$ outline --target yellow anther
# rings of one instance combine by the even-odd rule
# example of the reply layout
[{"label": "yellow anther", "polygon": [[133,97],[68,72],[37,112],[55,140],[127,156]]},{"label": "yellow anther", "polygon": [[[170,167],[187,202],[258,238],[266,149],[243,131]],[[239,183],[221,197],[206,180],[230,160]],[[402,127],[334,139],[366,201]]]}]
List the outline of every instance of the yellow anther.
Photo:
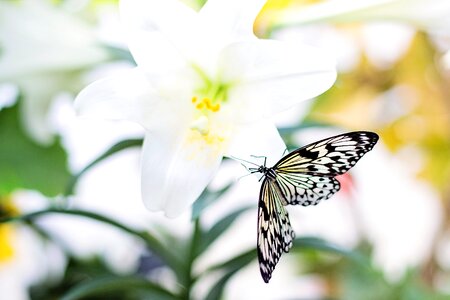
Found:
[{"label": "yellow anther", "polygon": [[195,104],[196,109],[201,110],[205,109],[209,110],[213,112],[216,112],[220,110],[220,103],[213,103],[213,102],[210,98],[206,97],[201,99],[201,101],[197,101],[200,100],[195,96],[193,96],[191,100],[192,103]]},{"label": "yellow anther", "polygon": [[211,109],[212,103],[210,98],[204,98],[203,101],[208,109]]},{"label": "yellow anther", "polygon": [[213,112],[216,112],[220,110],[220,105],[221,104],[217,103],[210,108]]}]

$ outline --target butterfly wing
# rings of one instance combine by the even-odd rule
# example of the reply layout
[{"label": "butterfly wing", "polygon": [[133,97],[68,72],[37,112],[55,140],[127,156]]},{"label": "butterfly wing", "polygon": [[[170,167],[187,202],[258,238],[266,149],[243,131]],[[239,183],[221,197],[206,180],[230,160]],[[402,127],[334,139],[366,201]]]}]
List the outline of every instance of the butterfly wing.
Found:
[{"label": "butterfly wing", "polygon": [[342,134],[319,141],[298,149],[285,156],[272,168],[276,175],[271,178],[267,177],[263,180],[259,198],[257,248],[261,274],[266,284],[270,279],[273,271],[283,252],[288,252],[292,245],[295,234],[292,229],[287,212],[284,207],[288,204],[315,205],[321,201],[329,198],[339,190],[340,184],[334,177],[348,171],[366,153],[371,150],[378,140],[376,133],[359,131]]},{"label": "butterfly wing", "polygon": [[373,148],[378,140],[378,135],[371,132],[360,131],[347,133],[331,137],[308,145],[300,148],[283,157],[273,168],[277,174],[276,179],[279,186],[288,204],[300,204],[305,206],[318,204],[322,200],[327,199],[337,192],[340,187],[339,183],[334,177],[344,173],[354,166],[361,157]]},{"label": "butterfly wing", "polygon": [[266,283],[270,280],[272,272],[280,257],[283,252],[288,252],[292,245],[293,240],[295,236],[294,232],[290,224],[288,214],[283,204],[284,200],[283,195],[276,181],[265,177],[262,184],[259,198],[258,219],[258,227],[257,240],[258,256],[261,275]]},{"label": "butterfly wing", "polygon": [[303,206],[316,205],[322,200],[325,200],[329,198],[334,194],[339,191],[340,187],[339,181],[333,177],[317,176],[305,174],[278,173],[276,178],[287,204],[295,205],[299,204]]}]

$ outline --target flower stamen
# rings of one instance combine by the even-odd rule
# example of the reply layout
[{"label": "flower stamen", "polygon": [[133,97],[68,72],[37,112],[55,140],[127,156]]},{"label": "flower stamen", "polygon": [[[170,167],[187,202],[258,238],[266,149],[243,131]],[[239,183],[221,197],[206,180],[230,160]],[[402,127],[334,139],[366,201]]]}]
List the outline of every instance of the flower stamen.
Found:
[{"label": "flower stamen", "polygon": [[210,98],[206,97],[201,100],[201,102],[198,102],[198,98],[195,96],[194,96],[191,101],[194,105],[195,104],[196,109],[200,110],[204,110],[205,109],[212,112],[218,112],[220,109],[221,108],[220,103],[213,103],[213,102]]}]

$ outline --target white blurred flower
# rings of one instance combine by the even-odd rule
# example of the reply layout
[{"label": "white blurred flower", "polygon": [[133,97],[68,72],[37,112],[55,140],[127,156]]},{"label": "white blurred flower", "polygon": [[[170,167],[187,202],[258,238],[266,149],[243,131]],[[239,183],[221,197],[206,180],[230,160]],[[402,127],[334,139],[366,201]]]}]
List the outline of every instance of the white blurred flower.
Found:
[{"label": "white blurred flower", "polygon": [[[441,37],[450,37],[450,1],[444,0],[434,0],[430,1],[420,0],[330,0],[306,6],[291,7],[275,15],[273,23],[277,36],[289,32],[291,37],[298,39],[313,38],[315,45],[326,46],[336,51],[338,58],[338,70],[347,71],[349,62],[354,64],[360,57],[356,51],[362,48],[373,65],[383,69],[390,68],[408,50],[416,30],[422,30],[437,37],[435,41],[438,45]],[[364,24],[359,32],[338,29],[332,25],[360,23]],[[352,40],[343,40],[351,32]],[[444,46],[444,50],[449,49]]]},{"label": "white blurred flower", "polygon": [[316,23],[347,23],[352,22],[385,21],[403,22],[424,30],[429,30],[450,35],[450,1],[446,0],[350,0],[331,0],[304,8],[294,9],[290,9],[278,16],[277,21],[281,26],[290,25],[300,25]]},{"label": "white blurred flower", "polygon": [[247,157],[251,154],[266,153],[282,153],[285,147],[274,125],[263,118],[289,107],[302,100],[314,97],[328,89],[336,79],[334,61],[319,51],[305,46],[291,45],[271,40],[259,40],[254,36],[252,28],[254,19],[266,0],[237,1],[209,0],[198,13],[175,0],[158,1],[154,0],[121,0],[122,19],[129,39],[129,47],[139,67],[109,78],[95,82],[80,93],[76,101],[76,107],[81,114],[100,116],[111,119],[127,119],[140,123],[146,130],[142,162],[142,195],[147,208],[154,211],[163,210],[167,216],[177,216],[197,198],[216,172],[223,156]]},{"label": "white blurred flower", "polygon": [[[61,249],[50,243],[46,243],[35,231],[26,226],[15,223],[9,224],[0,224],[0,289],[2,293],[1,299],[25,300],[29,299],[28,288],[32,285],[44,281],[48,282],[54,280],[62,275],[66,262]],[[14,203],[8,199],[0,199],[0,213],[10,214],[9,210],[16,210],[16,195],[13,195]]]},{"label": "white blurred flower", "polygon": [[54,95],[65,90],[78,90],[77,85],[80,85],[76,72],[84,68],[106,60],[109,56],[97,43],[94,33],[91,27],[78,18],[50,5],[49,1],[43,0],[25,0],[18,2],[0,1],[0,82],[9,82],[17,84],[23,92],[22,114],[25,127],[36,141],[46,144],[52,142],[52,133],[46,117],[47,111]]}]

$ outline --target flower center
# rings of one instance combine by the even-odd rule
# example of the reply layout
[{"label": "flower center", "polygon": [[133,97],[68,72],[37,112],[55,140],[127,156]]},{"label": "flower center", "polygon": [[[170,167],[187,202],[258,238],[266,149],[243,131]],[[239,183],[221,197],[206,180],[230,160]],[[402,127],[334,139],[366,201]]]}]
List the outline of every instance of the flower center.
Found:
[{"label": "flower center", "polygon": [[191,98],[191,102],[195,109],[194,120],[191,124],[190,128],[205,137],[205,139],[209,140],[211,132],[212,122],[211,122],[221,109],[221,104],[227,101],[227,95],[228,85],[221,83],[220,80],[211,80],[206,74],[202,72],[200,68],[195,68],[203,82],[202,88],[196,90],[196,95]]},{"label": "flower center", "polygon": [[217,113],[220,109],[220,103],[213,103],[210,98],[206,97],[200,100],[195,96],[194,96],[191,101],[194,106],[196,111],[195,114],[195,118],[190,127],[193,130],[195,130],[204,136],[208,135],[210,131],[210,119],[214,113]]},{"label": "flower center", "polygon": [[189,125],[190,131],[188,139],[188,143],[198,144],[200,152],[204,150],[210,153],[216,153],[212,157],[222,153],[230,135],[232,123],[229,117],[229,110],[226,106],[230,84],[225,83],[219,78],[211,78],[198,67],[193,66],[201,81],[200,86],[194,92],[191,99],[190,98],[193,113],[191,121]]}]

